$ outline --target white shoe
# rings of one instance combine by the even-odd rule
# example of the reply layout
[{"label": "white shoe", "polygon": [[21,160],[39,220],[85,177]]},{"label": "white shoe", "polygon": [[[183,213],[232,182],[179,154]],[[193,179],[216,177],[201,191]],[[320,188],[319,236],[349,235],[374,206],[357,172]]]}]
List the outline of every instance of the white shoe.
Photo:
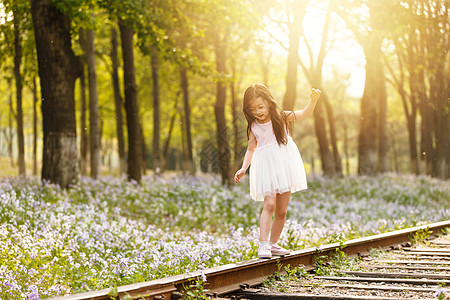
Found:
[{"label": "white shoe", "polygon": [[290,253],[290,251],[286,249],[285,249],[280,246],[276,244],[273,244],[270,249],[272,255],[277,256],[282,256],[289,255]]},{"label": "white shoe", "polygon": [[258,253],[258,258],[267,259],[272,257],[271,246],[269,244],[265,244],[262,246],[260,246]]}]

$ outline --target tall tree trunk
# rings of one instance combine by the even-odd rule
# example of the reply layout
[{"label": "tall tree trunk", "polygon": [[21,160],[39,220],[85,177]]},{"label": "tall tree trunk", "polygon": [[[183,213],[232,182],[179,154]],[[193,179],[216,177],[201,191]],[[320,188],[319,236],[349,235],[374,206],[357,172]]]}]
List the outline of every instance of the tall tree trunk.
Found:
[{"label": "tall tree trunk", "polygon": [[13,136],[14,138],[13,129],[13,120],[15,117],[13,106],[13,99],[11,83],[9,83],[9,91],[10,89],[9,98],[9,108],[10,112],[8,115],[8,119],[9,137],[8,150],[10,161],[11,167],[14,167],[13,147]]},{"label": "tall tree trunk", "polygon": [[36,76],[33,76],[33,80],[32,84],[33,84],[32,88],[33,100],[33,175],[37,175],[38,174],[37,169],[37,119],[37,106],[38,100],[37,89]]},{"label": "tall tree trunk", "polygon": [[14,71],[16,87],[16,108],[17,112],[16,115],[17,127],[18,149],[18,156],[19,176],[26,176],[25,161],[24,133],[23,126],[22,94],[23,85],[21,72],[22,50],[22,42],[20,34],[19,22],[19,16],[17,16],[17,10],[13,9],[14,38],[14,47],[15,51],[14,60]]},{"label": "tall tree trunk", "polygon": [[153,137],[153,169],[156,175],[161,172],[161,166],[160,143],[160,95],[159,72],[159,60],[157,48],[153,48],[151,52],[151,63],[153,83],[153,115],[154,119]]},{"label": "tall tree trunk", "polygon": [[171,138],[175,122],[176,117],[178,113],[178,96],[175,101],[172,115],[170,121],[169,129],[167,138],[166,139],[163,147],[162,156],[162,168],[161,172],[164,172],[167,168],[167,164],[169,148]]},{"label": "tall tree trunk", "polygon": [[[225,113],[226,91],[226,85],[223,79],[218,79],[216,86],[216,102],[214,108],[217,130],[217,134],[218,152],[217,159],[219,166],[222,179],[222,184],[231,185],[230,158],[230,152],[228,138],[228,132],[226,124]],[[216,68],[217,72],[223,77],[226,73],[226,66],[225,64],[227,56],[224,43],[218,36],[214,36],[214,45]]]},{"label": "tall tree trunk", "polygon": [[390,132],[390,136],[392,140],[393,158],[393,163],[395,168],[395,172],[398,173],[400,172],[399,163],[398,157],[399,157],[397,148],[395,140],[395,137],[393,132],[393,128],[391,128]]},{"label": "tall tree trunk", "polygon": [[[232,120],[234,141],[233,150],[234,150],[233,163],[233,170],[238,170],[240,162],[240,158],[239,160],[240,155],[239,151],[240,145],[239,131],[238,122],[237,103],[236,94],[235,83],[234,81],[230,83],[231,103]],[[233,63],[233,79],[236,74],[234,70],[235,66]]]},{"label": "tall tree trunk", "polygon": [[325,113],[325,104],[323,99],[327,97],[325,92],[321,94],[321,100],[317,104],[314,111],[314,123],[316,135],[318,142],[323,174],[327,176],[332,176],[336,174],[336,168],[334,159],[332,154],[330,150],[329,143],[327,135]]},{"label": "tall tree trunk", "polygon": [[283,101],[282,108],[286,110],[293,110],[295,105],[297,84],[298,59],[299,45],[300,35],[302,31],[302,25],[303,21],[306,11],[306,7],[309,1],[298,0],[294,0],[292,10],[294,19],[292,24],[289,24],[289,43],[288,56],[287,67],[286,88],[286,92]]},{"label": "tall tree trunk", "polygon": [[90,141],[90,160],[91,178],[97,178],[100,174],[100,165],[101,161],[100,154],[100,134],[99,121],[98,102],[97,83],[95,51],[95,45],[94,40],[95,38],[93,30],[87,30],[86,35],[86,59],[88,72],[89,98],[89,109]]},{"label": "tall tree trunk", "polygon": [[393,2],[388,0],[368,0],[363,3],[368,7],[369,17],[364,27],[360,25],[360,20],[355,20],[360,14],[350,18],[348,13],[342,9],[337,12],[346,22],[363,48],[366,60],[365,68],[366,72],[365,87],[361,101],[360,120],[360,126],[358,142],[358,174],[374,175],[378,171],[382,172],[386,171],[388,166],[387,153],[388,146],[386,136],[386,128],[387,98],[384,74],[382,60],[382,50],[383,36],[387,29],[386,24],[386,20],[393,9]]},{"label": "tall tree trunk", "polygon": [[142,141],[141,128],[139,120],[139,110],[137,98],[137,89],[135,75],[133,47],[133,39],[134,31],[119,19],[119,28],[121,36],[121,41],[123,61],[124,75],[125,106],[128,131],[128,178],[140,182],[142,172],[141,168],[142,164]]},{"label": "tall tree trunk", "polygon": [[[334,118],[331,106],[328,100],[327,94],[323,91],[321,98],[314,111],[314,122],[316,135],[319,145],[319,149],[323,173],[327,176],[333,176],[337,174],[342,174],[341,160],[337,146],[337,142],[334,123]],[[313,53],[307,40],[305,37],[305,44],[309,52],[310,66],[308,69],[301,59],[297,57],[299,63],[312,86],[317,88],[322,86],[322,79],[323,63],[327,53],[328,34],[332,10],[333,8],[332,1],[330,1],[325,20],[322,32],[322,37],[320,49],[317,58],[313,57]],[[329,124],[329,129],[333,153],[331,153],[326,129],[327,119]]]},{"label": "tall tree trunk", "polygon": [[123,100],[121,94],[119,81],[118,70],[119,65],[118,60],[118,51],[117,32],[115,28],[112,28],[111,33],[111,41],[112,47],[111,51],[112,69],[112,79],[113,83],[115,104],[116,124],[116,128],[118,143],[119,165],[120,172],[121,174],[126,172],[126,159],[124,138],[123,127],[123,118],[122,114],[123,104]]},{"label": "tall tree trunk", "polygon": [[[394,43],[396,48],[396,52],[400,73],[399,79],[395,77],[394,72],[388,63],[385,64],[390,72],[401,99],[407,122],[408,135],[411,169],[412,173],[418,175],[419,173],[416,128],[417,106],[418,98],[416,84],[413,79],[417,77],[415,70],[416,61],[418,58],[417,50],[413,52],[417,47],[417,38],[416,40],[415,30],[411,30],[414,34],[408,36],[407,43],[403,48],[400,44],[400,38],[394,38]],[[410,90],[410,94],[408,94],[405,89],[405,77],[404,70],[409,69]]]},{"label": "tall tree trunk", "polygon": [[182,121],[184,118],[184,111],[181,110],[181,108],[179,112],[180,118],[180,130],[182,134],[181,135],[182,155],[179,156],[183,157],[180,159],[180,162],[182,162],[181,167],[183,175],[184,174],[186,173],[186,165],[185,163],[187,159],[186,134],[184,134],[186,131],[185,127],[185,123]]},{"label": "tall tree trunk", "polygon": [[342,175],[342,163],[337,144],[336,130],[335,125],[335,121],[333,111],[330,103],[329,103],[327,95],[325,93],[325,97],[324,98],[320,100],[324,103],[327,115],[327,120],[328,120],[330,136],[331,144],[333,152],[333,157],[335,169],[335,174],[340,175]]},{"label": "tall tree trunk", "polygon": [[344,146],[344,154],[345,158],[346,174],[349,175],[350,175],[350,156],[348,146],[349,142],[348,141],[348,126],[346,122],[344,121],[343,127],[344,133],[344,142],[343,140]]},{"label": "tall tree trunk", "polygon": [[143,123],[141,122],[139,123],[140,127],[142,146],[142,162],[141,169],[142,175],[144,175],[146,174],[147,166],[147,146],[145,140],[144,132],[141,124]]},{"label": "tall tree trunk", "polygon": [[78,161],[75,112],[74,87],[75,81],[81,72],[80,63],[71,48],[70,25],[70,18],[65,15],[53,5],[51,0],[31,0],[31,10],[34,27],[42,97],[42,110],[44,139],[42,178],[51,182],[56,183],[65,188],[76,181],[78,176]]},{"label": "tall tree trunk", "polygon": [[187,154],[186,161],[186,167],[191,175],[195,175],[196,169],[195,171],[195,166],[193,158],[193,147],[192,143],[191,124],[189,97],[188,88],[188,80],[186,67],[182,66],[180,70],[181,86],[183,97],[184,115],[185,119],[186,131]]},{"label": "tall tree trunk", "polygon": [[376,88],[371,96],[375,96],[370,100],[376,102],[377,116],[377,132],[376,136],[377,140],[377,172],[383,173],[388,171],[388,148],[389,142],[388,142],[386,126],[387,120],[387,98],[386,83],[383,63],[382,58],[382,45],[384,37],[383,36],[386,31],[386,19],[390,16],[389,11],[392,7],[392,1],[386,0],[370,0],[368,4],[370,15],[369,21],[372,28],[372,31],[368,33],[369,42],[364,46],[372,48],[364,51],[366,55],[372,55],[370,59],[366,56],[366,60],[373,60],[374,64],[371,69],[373,73],[368,76],[375,80],[374,87]]},{"label": "tall tree trunk", "polygon": [[[87,176],[88,164],[88,150],[89,140],[87,127],[86,116],[87,107],[86,88],[85,64],[86,58],[84,53],[82,63],[82,70],[79,82],[80,82],[80,170],[81,176]],[[80,27],[79,34],[79,43],[82,49],[87,49],[87,44],[86,31]]]},{"label": "tall tree trunk", "polygon": [[262,82],[266,87],[269,87],[269,78],[270,70],[271,64],[270,66],[271,54],[273,54],[262,47],[264,46],[257,45],[256,44],[255,49],[257,55],[258,61],[260,65],[261,75],[263,79]]},{"label": "tall tree trunk", "polygon": [[[433,176],[444,179],[446,171],[446,149],[448,130],[449,129],[447,121],[449,113],[449,107],[450,109],[448,94],[448,84],[447,85],[442,81],[446,80],[448,83],[448,78],[445,80],[442,64],[439,66],[435,65],[435,71],[433,75],[431,75],[430,86],[431,84],[430,90],[431,100],[433,104],[434,121],[433,125],[435,141],[435,157],[433,163]],[[450,151],[448,148],[447,151]]]},{"label": "tall tree trunk", "polygon": [[82,70],[80,78],[80,168],[80,172],[82,176],[87,176],[88,148],[88,136],[86,120],[86,86],[85,69],[83,63]]},{"label": "tall tree trunk", "polygon": [[377,164],[377,172],[382,173],[387,172],[389,168],[388,157],[388,140],[386,127],[387,125],[387,97],[385,81],[385,75],[383,71],[383,66],[380,58],[380,66],[378,70],[377,76],[379,76],[377,85],[380,88],[378,102],[378,120],[377,125],[378,123],[377,131],[378,129],[377,137],[378,141]]},{"label": "tall tree trunk", "polygon": [[358,174],[374,175],[377,170],[377,138],[380,131],[378,122],[381,120],[378,116],[377,111],[378,106],[381,101],[385,101],[386,96],[381,61],[381,48],[382,38],[373,34],[369,36],[369,42],[363,46],[366,58],[366,78],[364,92],[361,101],[360,127],[358,149]]}]

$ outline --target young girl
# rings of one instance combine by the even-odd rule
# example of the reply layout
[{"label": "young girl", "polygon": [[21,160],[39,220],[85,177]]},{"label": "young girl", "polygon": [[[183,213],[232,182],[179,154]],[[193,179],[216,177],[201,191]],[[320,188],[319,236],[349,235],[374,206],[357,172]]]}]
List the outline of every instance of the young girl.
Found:
[{"label": "young girl", "polygon": [[[248,123],[247,129],[248,145],[242,167],[235,173],[235,180],[238,184],[251,163],[250,173],[250,193],[252,198],[257,201],[265,201],[260,218],[260,245],[258,253],[258,258],[270,258],[274,255],[289,255],[289,251],[281,247],[277,243],[283,229],[288,205],[291,193],[307,188],[306,176],[301,156],[295,143],[292,139],[288,127],[288,122],[301,120],[311,115],[320,96],[321,91],[313,88],[310,97],[310,102],[303,110],[291,111],[279,111],[272,95],[268,89],[262,84],[254,84],[246,89],[243,101],[243,111]],[[275,216],[272,223],[272,217],[275,213]]]}]

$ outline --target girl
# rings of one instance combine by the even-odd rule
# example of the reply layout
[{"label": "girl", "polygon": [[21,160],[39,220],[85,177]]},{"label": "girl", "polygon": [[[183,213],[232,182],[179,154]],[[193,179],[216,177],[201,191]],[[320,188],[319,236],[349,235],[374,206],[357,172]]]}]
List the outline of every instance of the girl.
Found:
[{"label": "girl", "polygon": [[[310,97],[310,102],[303,110],[291,111],[279,111],[272,95],[268,89],[262,84],[254,84],[246,89],[243,101],[243,111],[248,123],[247,129],[248,145],[242,167],[235,173],[235,180],[238,184],[251,163],[250,173],[250,193],[252,198],[257,201],[265,201],[260,218],[260,245],[258,253],[258,258],[270,258],[274,255],[289,255],[289,251],[281,247],[277,243],[283,229],[288,205],[291,193],[307,188],[306,176],[301,156],[295,143],[289,134],[288,122],[301,120],[311,115],[320,96],[321,91],[313,88]],[[275,216],[272,223],[273,213]]]}]

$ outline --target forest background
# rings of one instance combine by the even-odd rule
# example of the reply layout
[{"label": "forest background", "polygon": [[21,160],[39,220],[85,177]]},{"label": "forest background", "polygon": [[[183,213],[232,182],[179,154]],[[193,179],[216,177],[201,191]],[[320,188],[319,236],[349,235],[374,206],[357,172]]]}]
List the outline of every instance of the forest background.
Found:
[{"label": "forest background", "polygon": [[80,174],[96,178],[102,174],[127,174],[128,178],[138,181],[149,170],[159,173],[174,170],[190,174],[213,172],[220,174],[223,183],[230,184],[246,149],[246,123],[242,113],[242,94],[248,85],[258,82],[268,85],[283,110],[302,109],[307,103],[311,87],[320,88],[323,93],[312,118],[294,125],[294,138],[299,146],[309,173],[328,175],[363,174],[372,175],[385,172],[425,174],[446,179],[450,175],[449,91],[449,1],[413,0],[281,0],[275,1],[257,0],[155,0],[98,1],[90,0],[3,0],[0,7],[0,176],[39,174],[45,179],[65,187],[76,181]]}]

